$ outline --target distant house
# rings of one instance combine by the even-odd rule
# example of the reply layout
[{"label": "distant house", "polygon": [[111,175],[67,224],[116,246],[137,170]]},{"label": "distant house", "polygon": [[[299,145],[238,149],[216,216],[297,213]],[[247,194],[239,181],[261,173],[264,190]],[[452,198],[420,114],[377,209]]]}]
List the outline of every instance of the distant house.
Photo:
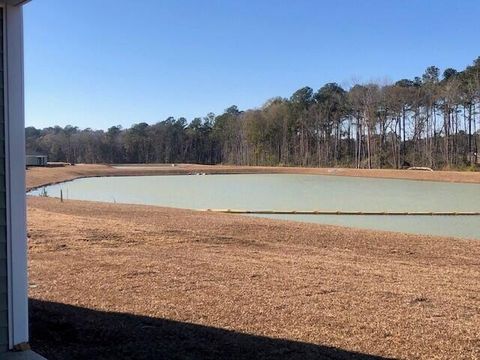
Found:
[{"label": "distant house", "polygon": [[26,166],[47,166],[48,159],[47,155],[26,155]]}]

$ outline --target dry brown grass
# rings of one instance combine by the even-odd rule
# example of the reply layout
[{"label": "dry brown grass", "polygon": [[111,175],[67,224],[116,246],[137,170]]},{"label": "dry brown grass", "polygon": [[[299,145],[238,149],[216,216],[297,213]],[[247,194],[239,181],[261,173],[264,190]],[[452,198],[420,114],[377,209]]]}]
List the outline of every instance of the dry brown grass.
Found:
[{"label": "dry brown grass", "polygon": [[[480,242],[359,230],[330,226],[289,222],[143,206],[105,204],[73,201],[62,203],[54,199],[30,198],[28,215],[31,295],[33,302],[33,346],[52,358],[107,358],[96,342],[86,341],[91,331],[105,339],[109,339],[109,330],[121,342],[129,338],[137,339],[127,349],[115,343],[103,344],[103,349],[116,349],[109,358],[162,358],[158,355],[170,354],[172,358],[214,358],[226,353],[217,352],[218,340],[211,332],[194,345],[183,346],[189,333],[184,327],[174,330],[164,325],[146,325],[131,331],[124,321],[116,320],[102,327],[82,313],[68,324],[69,314],[54,306],[48,311],[39,301],[67,304],[97,311],[117,312],[157,319],[173,320],[181,324],[189,323],[271,338],[284,339],[387,357],[415,359],[480,359]],[[248,358],[253,353],[266,358],[355,358],[353,353],[339,353],[309,348],[304,354],[277,352],[263,353],[259,342],[243,347],[242,356],[238,353],[225,358]],[[183,352],[179,355],[156,347],[165,338],[169,344],[179,342]],[[227,349],[235,349],[236,343],[227,342]],[[158,352],[144,353],[145,348]],[[30,178],[30,184],[39,182]]]},{"label": "dry brown grass", "polygon": [[119,169],[105,165],[81,165],[53,168],[44,168],[38,167],[30,168],[27,172],[27,189],[70,180],[81,177],[104,176],[158,175],[177,174],[189,174],[199,172],[213,174],[252,173],[278,173],[309,174],[381,178],[393,178],[415,180],[444,181],[451,182],[480,183],[480,172],[439,171],[433,172],[405,170],[373,169],[325,168],[272,167],[225,166],[221,165],[210,166],[206,165],[180,164],[174,167],[162,165],[142,165]]}]

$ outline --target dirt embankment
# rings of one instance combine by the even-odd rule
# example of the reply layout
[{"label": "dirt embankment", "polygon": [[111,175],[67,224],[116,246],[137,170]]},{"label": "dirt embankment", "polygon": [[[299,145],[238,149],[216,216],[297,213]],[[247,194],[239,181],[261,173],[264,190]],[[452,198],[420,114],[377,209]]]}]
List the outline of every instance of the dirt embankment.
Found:
[{"label": "dirt embankment", "polygon": [[243,359],[254,358],[283,359],[374,359],[368,355],[410,359],[480,359],[480,242],[407,235],[207,213],[153,207],[73,201],[61,203],[56,199],[30,198],[28,202],[32,341],[33,348],[51,359],[155,359],[162,358]]},{"label": "dirt embankment", "polygon": [[53,168],[34,167],[27,170],[27,189],[29,189],[83,177],[106,176],[164,175],[175,175],[200,173],[213,174],[277,173],[282,174],[309,174],[343,176],[401,179],[472,183],[480,183],[480,172],[436,171],[437,172],[405,170],[376,169],[322,168],[278,167],[258,167],[238,166],[179,164],[175,166],[156,164],[114,167],[106,165],[81,165]]}]

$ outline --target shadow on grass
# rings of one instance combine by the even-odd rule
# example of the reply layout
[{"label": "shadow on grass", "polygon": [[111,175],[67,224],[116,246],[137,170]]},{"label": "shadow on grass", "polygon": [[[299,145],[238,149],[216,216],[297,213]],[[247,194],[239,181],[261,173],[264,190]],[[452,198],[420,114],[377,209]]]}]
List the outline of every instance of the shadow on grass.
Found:
[{"label": "shadow on grass", "polygon": [[31,343],[34,350],[50,360],[61,359],[222,359],[346,359],[379,360],[385,358],[350,352],[335,348],[293,341],[250,335],[222,329],[162,319],[119,313],[102,312],[68,305],[30,299]]}]

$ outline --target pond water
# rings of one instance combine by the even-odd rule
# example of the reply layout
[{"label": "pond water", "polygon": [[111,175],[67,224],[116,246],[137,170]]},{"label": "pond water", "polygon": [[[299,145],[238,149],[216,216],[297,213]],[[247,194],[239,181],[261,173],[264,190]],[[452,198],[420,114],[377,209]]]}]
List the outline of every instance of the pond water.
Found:
[{"label": "pond water", "polygon": [[[79,179],[33,191],[28,195],[40,195],[45,192],[49,197],[59,197],[61,189],[65,199],[88,200],[134,204],[141,204],[193,209],[222,208],[252,210],[298,210],[371,211],[480,211],[480,185],[419,181],[361,178],[332,176],[281,174],[239,174],[237,175],[216,175],[198,176],[192,175],[158,176],[104,177]],[[480,239],[480,216],[405,216],[341,215],[260,215],[265,217],[326,224],[342,225],[363,228]]]}]

